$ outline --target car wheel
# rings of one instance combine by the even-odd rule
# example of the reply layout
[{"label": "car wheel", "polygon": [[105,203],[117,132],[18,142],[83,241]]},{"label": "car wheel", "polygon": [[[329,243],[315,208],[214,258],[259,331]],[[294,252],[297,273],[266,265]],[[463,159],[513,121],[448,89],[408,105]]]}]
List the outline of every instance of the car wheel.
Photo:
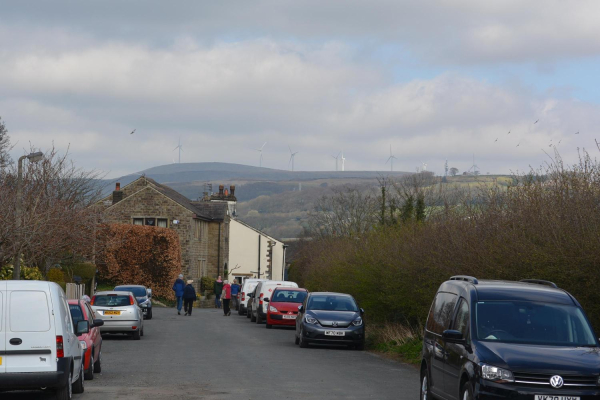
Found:
[{"label": "car wheel", "polygon": [[248,308],[246,312],[246,317],[249,318],[251,317],[251,310]]},{"label": "car wheel", "polygon": [[101,373],[101,366],[102,352],[100,351],[94,364],[94,373]]},{"label": "car wheel", "polygon": [[251,322],[256,322],[256,318],[257,319],[251,311],[250,314],[251,312],[250,320],[251,318]]},{"label": "car wheel", "polygon": [[299,339],[299,344],[300,348],[306,348],[308,347],[308,343],[304,337],[304,333],[302,329],[300,330]]},{"label": "car wheel", "polygon": [[354,348],[355,350],[362,351],[364,350],[365,345],[364,340],[363,342],[359,342],[361,343],[355,345]]},{"label": "car wheel", "polygon": [[243,315],[243,311],[241,307],[242,306],[238,306],[238,315]]},{"label": "car wheel", "polygon": [[[84,379],[87,380],[93,380],[94,378],[94,363],[93,356],[90,356],[89,368],[88,369],[85,373],[84,375]],[[93,350],[92,353],[93,355]]]},{"label": "car wheel", "polygon": [[256,322],[257,324],[261,324],[262,322],[262,318],[257,310]]},{"label": "car wheel", "polygon": [[471,386],[469,382],[468,381],[463,385],[461,395],[461,400],[473,400],[473,391]]},{"label": "car wheel", "polygon": [[140,336],[144,336],[144,328],[142,327],[141,331]]},{"label": "car wheel", "polygon": [[272,329],[272,325],[267,323],[266,324],[266,329]]},{"label": "car wheel", "polygon": [[55,393],[56,397],[57,400],[71,400],[72,396],[72,387],[71,383],[72,379],[72,371],[70,371],[69,374],[68,381],[66,385],[57,389],[56,389]]},{"label": "car wheel", "polygon": [[150,308],[147,313],[147,317],[146,318],[147,320],[151,320],[152,318],[152,309]]},{"label": "car wheel", "polygon": [[72,389],[72,393],[77,394],[83,393],[84,391],[84,365],[82,361],[79,377],[75,383],[73,383]]},{"label": "car wheel", "polygon": [[299,343],[299,338],[296,334],[295,336],[295,344],[298,345]]},{"label": "car wheel", "polygon": [[422,374],[421,381],[420,399],[423,400],[430,400],[431,396],[430,397],[430,392],[428,376],[427,369],[425,369]]},{"label": "car wheel", "polygon": [[139,329],[134,332],[133,333],[133,337],[132,335],[133,340],[140,340],[141,336],[140,330]]}]

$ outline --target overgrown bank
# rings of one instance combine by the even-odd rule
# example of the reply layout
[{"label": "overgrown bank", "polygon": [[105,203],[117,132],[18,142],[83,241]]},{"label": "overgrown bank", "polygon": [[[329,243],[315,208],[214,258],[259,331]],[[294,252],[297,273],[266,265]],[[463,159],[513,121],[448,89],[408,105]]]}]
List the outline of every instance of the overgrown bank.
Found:
[{"label": "overgrown bank", "polygon": [[[428,202],[429,213],[426,219],[399,218],[392,223],[383,221],[366,232],[354,235],[327,236],[304,243],[292,268],[292,278],[311,290],[328,290],[352,293],[366,311],[369,324],[384,327],[392,323],[412,327],[423,325],[436,290],[443,281],[456,274],[472,275],[482,279],[498,279],[517,280],[528,278],[547,279],[570,292],[581,302],[596,330],[600,332],[600,294],[597,289],[600,281],[600,165],[585,155],[579,164],[567,168],[558,160],[545,170],[514,177],[514,184],[507,188],[487,187],[473,193],[467,193],[450,200],[442,195]],[[402,211],[402,202],[411,196],[417,199],[428,188],[416,185],[412,194],[407,192],[398,199],[398,216]],[[384,335],[376,333],[371,345],[376,348],[389,345]]]}]

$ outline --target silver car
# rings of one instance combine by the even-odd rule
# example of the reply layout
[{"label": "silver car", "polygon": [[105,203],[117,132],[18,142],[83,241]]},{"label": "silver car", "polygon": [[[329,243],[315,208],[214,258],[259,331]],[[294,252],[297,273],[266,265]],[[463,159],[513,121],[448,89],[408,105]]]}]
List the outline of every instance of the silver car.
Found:
[{"label": "silver car", "polygon": [[105,291],[98,292],[91,298],[91,305],[93,310],[99,318],[103,319],[104,325],[100,328],[101,334],[110,333],[123,333],[131,335],[134,340],[139,340],[144,333],[143,326],[143,313],[135,296],[132,292],[124,291]]}]

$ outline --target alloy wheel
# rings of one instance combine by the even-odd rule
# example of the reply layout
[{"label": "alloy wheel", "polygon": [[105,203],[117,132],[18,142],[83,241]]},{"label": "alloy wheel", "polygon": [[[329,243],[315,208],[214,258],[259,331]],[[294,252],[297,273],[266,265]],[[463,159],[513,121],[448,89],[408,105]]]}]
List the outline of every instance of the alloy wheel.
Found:
[{"label": "alloy wheel", "polygon": [[421,390],[421,400],[427,400],[428,398],[428,383],[427,374],[425,373],[424,377],[423,375]]}]

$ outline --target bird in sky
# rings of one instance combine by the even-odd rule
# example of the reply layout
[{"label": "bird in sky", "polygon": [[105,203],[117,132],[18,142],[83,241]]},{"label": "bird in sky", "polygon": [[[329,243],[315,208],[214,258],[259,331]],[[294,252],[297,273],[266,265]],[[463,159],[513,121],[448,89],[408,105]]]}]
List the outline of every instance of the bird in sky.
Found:
[{"label": "bird in sky", "polygon": [[578,131],[574,134],[579,134],[579,131]]},{"label": "bird in sky", "polygon": [[516,147],[519,147],[520,145],[520,141],[519,144],[518,143]]},{"label": "bird in sky", "polygon": [[510,129],[507,134],[507,135],[511,133]]},{"label": "bird in sky", "polygon": [[137,130],[135,129],[131,132],[129,133],[131,134],[135,134],[133,133]]},{"label": "bird in sky", "polygon": [[558,144],[560,144],[562,140],[563,139],[559,140]]},{"label": "bird in sky", "polygon": [[495,142],[499,141],[498,140],[498,138],[496,138]]},{"label": "bird in sky", "polygon": [[539,119],[535,121],[534,124],[537,124],[539,121]]}]

